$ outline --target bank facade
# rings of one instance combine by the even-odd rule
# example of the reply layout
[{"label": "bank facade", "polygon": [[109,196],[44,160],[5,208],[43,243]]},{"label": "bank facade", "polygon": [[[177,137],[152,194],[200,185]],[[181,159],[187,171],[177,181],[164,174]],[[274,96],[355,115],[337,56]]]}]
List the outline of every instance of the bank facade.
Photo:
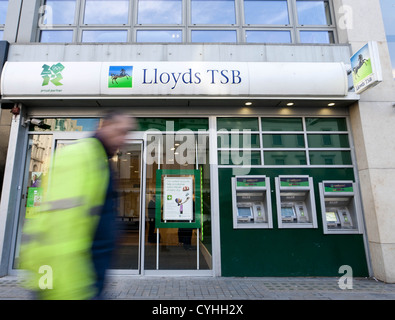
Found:
[{"label": "bank facade", "polygon": [[[10,2],[3,30],[5,61],[1,78],[2,115],[12,111],[0,211],[0,275],[19,273],[19,251],[25,219],[33,219],[41,200],[41,180],[48,174],[54,151],[93,133],[103,112],[113,108],[122,110],[138,119],[138,129],[129,134],[127,143],[111,161],[117,169],[120,196],[118,220],[121,236],[111,271],[115,274],[217,276],[338,276],[342,266],[350,266],[354,276],[373,276],[387,282],[395,281],[393,249],[395,245],[390,198],[395,170],[390,154],[394,144],[390,125],[393,118],[394,84],[384,27],[381,22],[368,32],[363,25],[381,13],[379,1],[370,1],[372,18],[352,1],[220,1],[221,11],[207,1],[116,1],[123,14],[108,1],[66,1]],[[381,82],[358,95],[355,91],[350,57],[371,40],[377,43],[382,72]],[[350,18],[350,7],[354,18],[351,26],[343,19]],[[108,8],[102,17],[96,7]]]}]

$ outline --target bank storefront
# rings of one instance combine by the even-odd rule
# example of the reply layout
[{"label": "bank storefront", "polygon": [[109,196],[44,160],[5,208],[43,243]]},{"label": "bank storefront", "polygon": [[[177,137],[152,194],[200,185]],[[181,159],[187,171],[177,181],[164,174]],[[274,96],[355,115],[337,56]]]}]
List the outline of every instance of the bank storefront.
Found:
[{"label": "bank storefront", "polygon": [[17,104],[19,111],[12,124],[1,212],[6,214],[1,223],[2,272],[8,274],[18,273],[19,251],[25,219],[33,219],[41,204],[41,179],[48,174],[53,154],[56,150],[90,135],[100,123],[102,111],[114,108],[125,110],[138,119],[139,128],[128,136],[128,142],[111,160],[117,171],[119,194],[118,226],[121,235],[111,270],[114,274],[161,275],[265,276],[338,276],[340,266],[351,266],[354,276],[368,276],[370,272],[367,244],[351,130],[347,107],[359,97],[349,90],[347,67],[342,63],[193,62],[53,62],[7,62],[3,70],[1,92],[3,99]]}]

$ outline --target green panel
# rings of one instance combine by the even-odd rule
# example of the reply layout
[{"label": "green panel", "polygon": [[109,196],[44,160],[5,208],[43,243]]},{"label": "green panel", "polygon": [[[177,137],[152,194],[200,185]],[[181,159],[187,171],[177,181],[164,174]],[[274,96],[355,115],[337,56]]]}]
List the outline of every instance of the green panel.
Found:
[{"label": "green panel", "polygon": [[346,119],[344,118],[306,118],[306,127],[307,131],[347,131],[347,126]]},{"label": "green panel", "polygon": [[218,164],[221,165],[260,165],[261,163],[261,155],[260,151],[250,151],[242,150],[238,151],[220,150],[222,151],[218,151]]},{"label": "green panel", "polygon": [[303,129],[302,118],[262,118],[261,123],[262,121],[262,131],[302,131]]},{"label": "green panel", "polygon": [[258,120],[258,118],[254,118],[248,117],[250,118],[218,118],[217,121],[217,130],[229,130],[235,129],[240,130],[244,130],[259,131]]},{"label": "green panel", "polygon": [[310,164],[313,165],[351,165],[352,163],[351,152],[349,151],[310,151],[309,154],[310,160]]},{"label": "green panel", "polygon": [[138,118],[139,129],[137,130],[142,131],[150,130],[154,129],[162,131],[177,131],[187,129],[195,131],[200,130],[208,130],[209,125],[207,118]]},{"label": "green panel", "polygon": [[264,134],[262,135],[263,143],[263,147],[266,148],[304,148],[305,146],[304,139],[304,135],[302,134],[297,135],[285,134]]},{"label": "green panel", "polygon": [[[233,229],[231,181],[232,169],[219,169],[220,232],[221,242],[221,263],[223,276],[270,276],[278,276],[282,277],[293,276],[340,276],[338,272],[340,266],[347,265],[352,267],[353,275],[359,277],[368,277],[368,270],[364,247],[363,236],[358,234],[338,235],[324,235],[323,230],[319,196],[318,183],[324,180],[354,180],[353,168],[345,168],[341,169],[335,168],[315,168],[251,169],[249,175],[265,175],[270,178],[272,193],[273,229]],[[318,227],[317,229],[278,229],[276,209],[275,187],[274,178],[280,175],[308,175],[313,177]]]},{"label": "green panel", "polygon": [[347,134],[309,134],[308,136],[307,134],[308,144],[309,148],[350,148],[348,136]]},{"label": "green panel", "polygon": [[238,134],[218,134],[217,142],[218,144],[218,148],[259,148],[260,146],[259,135],[255,134],[246,135]]},{"label": "green panel", "polygon": [[306,159],[306,153],[303,151],[264,151],[264,161],[265,165],[305,165],[307,164]]}]

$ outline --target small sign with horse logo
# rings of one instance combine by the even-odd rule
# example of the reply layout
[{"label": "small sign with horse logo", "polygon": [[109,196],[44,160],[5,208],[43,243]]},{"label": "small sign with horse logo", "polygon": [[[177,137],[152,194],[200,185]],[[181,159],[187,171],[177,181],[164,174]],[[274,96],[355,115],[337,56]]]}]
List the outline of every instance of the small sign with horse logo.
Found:
[{"label": "small sign with horse logo", "polygon": [[108,84],[108,88],[132,88],[132,84],[133,80],[132,74],[133,70],[133,66],[110,66],[109,69]]}]

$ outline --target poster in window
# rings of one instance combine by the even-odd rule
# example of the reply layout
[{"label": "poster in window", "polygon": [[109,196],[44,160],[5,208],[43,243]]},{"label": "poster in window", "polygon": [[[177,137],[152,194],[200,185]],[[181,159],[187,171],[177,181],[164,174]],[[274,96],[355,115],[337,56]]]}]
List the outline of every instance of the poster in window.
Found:
[{"label": "poster in window", "polygon": [[163,194],[163,220],[182,221],[190,221],[194,220],[193,211],[193,202],[194,196],[193,181],[193,177],[164,177]]}]

